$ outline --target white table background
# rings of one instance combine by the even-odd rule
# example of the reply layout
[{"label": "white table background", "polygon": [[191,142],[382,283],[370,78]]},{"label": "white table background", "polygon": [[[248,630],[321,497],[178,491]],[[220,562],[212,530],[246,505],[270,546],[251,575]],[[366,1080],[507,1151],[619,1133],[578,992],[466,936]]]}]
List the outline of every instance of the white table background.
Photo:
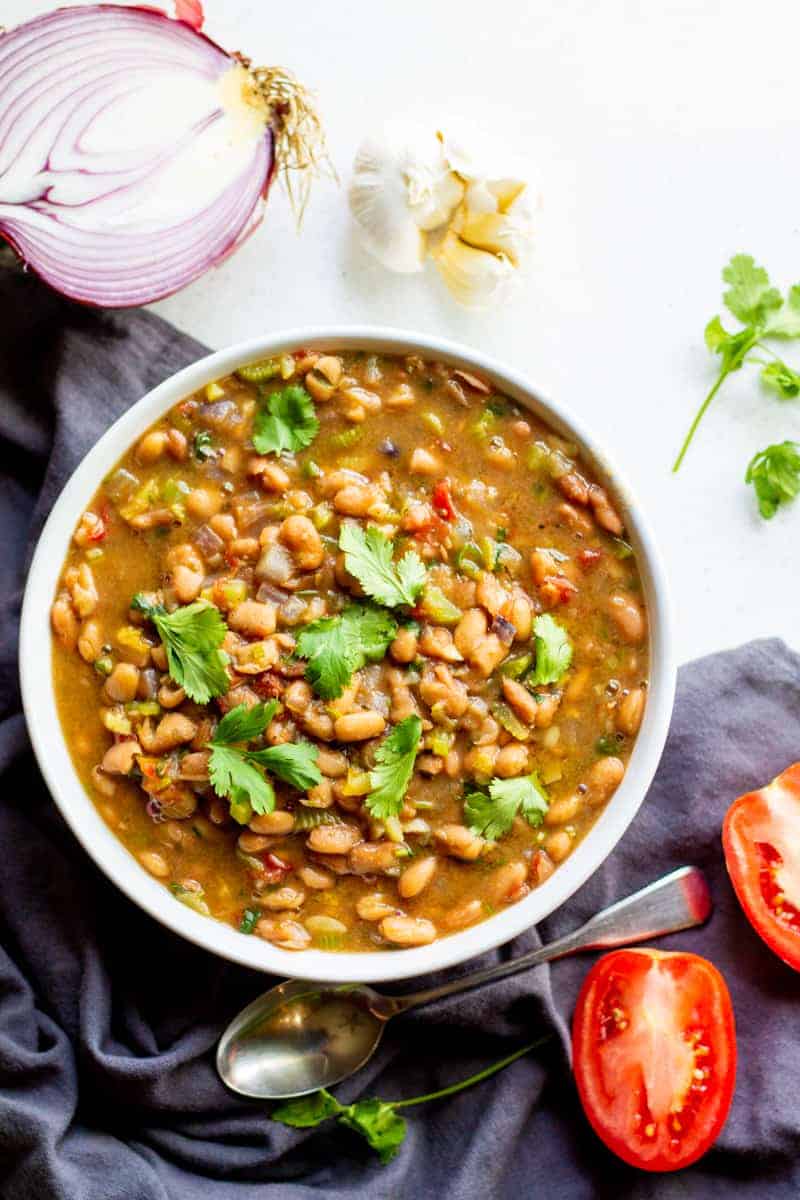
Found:
[{"label": "white table background", "polygon": [[[440,128],[451,118],[511,144],[541,196],[534,269],[520,296],[505,309],[476,316],[458,309],[434,274],[394,276],[368,258],[354,240],[344,192],[324,182],[315,191],[301,237],[296,237],[284,195],[275,187],[261,228],[233,258],[179,295],[154,306],[157,312],[214,348],[281,327],[332,322],[375,322],[441,334],[482,349],[525,371],[540,390],[573,407],[610,448],[633,485],[662,545],[676,601],[678,657],[683,660],[760,635],[779,635],[798,645],[798,552],[800,503],[765,524],[742,481],[749,456],[770,442],[800,437],[800,407],[764,395],[751,368],[730,379],[711,411],[678,478],[669,466],[695,408],[712,380],[714,365],[701,340],[705,323],[721,305],[720,269],[733,252],[748,251],[765,264],[780,287],[800,279],[800,94],[797,83],[800,5],[787,0],[524,0],[310,0],[284,5],[263,0],[205,0],[208,35],[259,62],[287,65],[318,93],[335,162],[346,186],[353,155],[364,131],[385,115],[424,114]],[[0,21],[7,26],[54,7],[52,0],[1,0]],[[786,357],[800,363],[800,345]]]}]

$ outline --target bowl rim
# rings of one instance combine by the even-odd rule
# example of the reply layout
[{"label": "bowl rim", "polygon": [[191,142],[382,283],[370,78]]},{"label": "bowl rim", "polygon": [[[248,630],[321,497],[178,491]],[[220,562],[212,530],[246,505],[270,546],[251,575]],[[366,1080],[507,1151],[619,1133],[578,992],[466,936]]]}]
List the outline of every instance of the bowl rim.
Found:
[{"label": "bowl rim", "polygon": [[[668,732],[676,683],[672,609],[666,574],[648,523],[626,479],[591,432],[560,403],[544,398],[522,373],[481,352],[445,338],[392,327],[335,324],[291,329],[243,341],[206,355],[167,378],[127,409],[90,449],[62,489],[44,525],[31,562],[23,599],[20,629],[20,672],[23,708],[33,748],[48,789],[73,833],[101,870],[138,906],[172,931],[225,959],[262,972],[335,982],[385,982],[409,978],[450,967],[501,946],[544,919],[570,898],[607,858],[635,816],[656,771]],[[645,714],[624,780],[588,834],[548,880],[519,902],[471,927],[421,947],[367,952],[287,951],[192,910],[175,901],[163,884],[152,878],[108,828],[75,772],[59,721],[52,683],[50,609],[71,534],[100,482],[142,432],[181,399],[248,362],[300,348],[418,354],[482,374],[553,428],[578,443],[583,456],[620,503],[643,583],[649,619],[650,679]]]}]

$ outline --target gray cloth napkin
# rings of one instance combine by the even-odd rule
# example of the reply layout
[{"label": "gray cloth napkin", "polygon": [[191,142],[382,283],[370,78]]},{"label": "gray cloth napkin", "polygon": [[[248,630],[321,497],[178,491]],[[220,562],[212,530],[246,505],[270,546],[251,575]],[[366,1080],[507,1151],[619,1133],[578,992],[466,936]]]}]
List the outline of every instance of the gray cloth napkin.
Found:
[{"label": "gray cloth napkin", "polygon": [[296,1132],[268,1121],[264,1108],[230,1097],[214,1075],[213,1046],[227,1019],[273,981],[225,963],[172,935],[134,907],[98,872],[64,825],[41,779],[27,741],[17,686],[17,623],[26,562],[43,519],[68,475],[111,421],[155,383],[198,356],[203,348],[147,312],[105,314],[68,305],[21,273],[0,273],[0,524],[5,566],[0,587],[0,941],[0,1196],[16,1200],[259,1200],[266,1194],[278,1200],[405,1198],[638,1197],[796,1196],[799,1179],[800,982],[754,935],[739,909],[725,874],[720,845],[722,814],[736,794],[765,782],[800,755],[800,658],[778,640],[763,641],[695,662],[681,671],[671,735],[656,782],[626,836],[596,875],[546,923],[480,961],[484,964],[521,953],[576,926],[599,908],[682,863],[698,863],[709,875],[717,910],[707,928],[659,943],[702,953],[722,969],[733,996],[738,1025],[739,1073],[732,1113],[715,1149],[695,1167],[673,1176],[648,1176],[622,1165],[594,1138],[577,1101],[567,1058],[567,1032],[577,991],[593,958],[567,959],[395,1021],[370,1065],[337,1091],[347,1101],[365,1094],[394,1099],[435,1089],[467,1075],[542,1033],[553,1033],[549,1047],[466,1093],[409,1112],[409,1138],[396,1160],[384,1169],[355,1136],[337,1127]]}]

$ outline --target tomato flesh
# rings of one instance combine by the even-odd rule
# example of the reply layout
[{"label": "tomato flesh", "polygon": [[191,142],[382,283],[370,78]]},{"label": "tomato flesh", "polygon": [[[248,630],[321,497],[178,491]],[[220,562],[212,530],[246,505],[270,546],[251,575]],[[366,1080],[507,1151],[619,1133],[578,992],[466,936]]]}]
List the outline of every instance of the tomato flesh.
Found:
[{"label": "tomato flesh", "polygon": [[578,1091],[588,1119],[606,1145],[628,1163],[650,1171],[676,1170],[696,1160],[710,1147],[725,1122],[732,1098],[735,1075],[735,1037],[732,1005],[724,981],[714,965],[695,955],[635,949],[616,951],[602,958],[589,973],[579,997],[573,1028],[573,1059]]},{"label": "tomato flesh", "polygon": [[748,919],[766,944],[793,969],[800,970],[800,762],[790,767],[764,787],[739,797],[728,810],[723,827],[723,846],[727,869],[734,889]]}]

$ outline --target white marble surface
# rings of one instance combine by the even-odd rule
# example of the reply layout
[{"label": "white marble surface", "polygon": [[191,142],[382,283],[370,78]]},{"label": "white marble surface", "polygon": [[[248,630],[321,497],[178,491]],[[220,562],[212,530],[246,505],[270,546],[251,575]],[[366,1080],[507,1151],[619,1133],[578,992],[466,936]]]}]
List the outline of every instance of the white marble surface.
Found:
[{"label": "white marble surface", "polygon": [[[305,0],[285,7],[260,0],[205,0],[208,33],[230,49],[240,48],[257,61],[290,66],[319,93],[334,157],[344,179],[364,129],[384,115],[417,111],[441,126],[451,116],[514,144],[542,197],[534,271],[517,301],[501,312],[472,316],[455,307],[435,276],[394,277],[367,258],[354,241],[343,192],[325,183],[316,190],[301,238],[295,237],[284,196],[274,189],[262,228],[233,259],[180,294],[155,306],[156,311],[213,347],[292,324],[368,321],[430,331],[471,344],[525,370],[540,389],[569,403],[617,454],[663,546],[676,600],[678,656],[682,660],[756,636],[777,634],[799,645],[796,548],[800,532],[800,503],[768,524],[759,520],[742,478],[751,453],[772,441],[800,437],[800,407],[765,397],[750,371],[729,381],[678,478],[669,465],[695,407],[712,379],[712,364],[702,342],[703,327],[720,303],[719,271],[730,254],[743,249],[764,261],[782,287],[800,277],[797,55],[800,13],[796,0],[661,0],[641,5],[633,0],[496,0],[492,5],[471,0]],[[54,6],[46,0],[3,0],[0,19],[7,26]],[[786,356],[800,363],[800,346]]]}]

